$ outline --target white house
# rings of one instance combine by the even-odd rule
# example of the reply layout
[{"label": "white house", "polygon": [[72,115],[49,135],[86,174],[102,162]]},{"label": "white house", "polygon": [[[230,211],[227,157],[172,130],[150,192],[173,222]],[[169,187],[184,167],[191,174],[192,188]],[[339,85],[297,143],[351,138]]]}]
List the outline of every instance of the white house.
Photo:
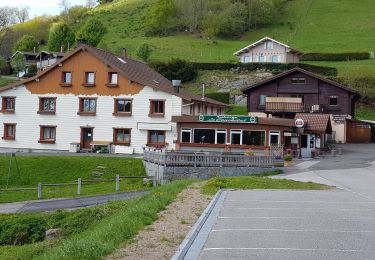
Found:
[{"label": "white house", "polygon": [[171,82],[142,62],[125,57],[120,57],[105,51],[85,45],[81,45],[76,49],[69,53],[56,63],[36,76],[0,89],[1,103],[0,122],[3,126],[0,130],[0,148],[6,148],[10,150],[45,150],[68,151],[74,145],[79,146],[81,150],[89,149],[94,145],[108,145],[113,153],[141,153],[146,146],[174,149],[177,138],[176,124],[171,121],[172,116],[207,114],[223,114],[226,104],[210,99],[185,93],[173,86]]},{"label": "white house", "polygon": [[265,63],[269,62],[276,63],[298,63],[300,58],[303,55],[300,51],[293,49],[289,46],[285,44],[268,37],[266,37],[254,43],[253,43],[242,49],[233,54],[238,57],[241,63]]}]

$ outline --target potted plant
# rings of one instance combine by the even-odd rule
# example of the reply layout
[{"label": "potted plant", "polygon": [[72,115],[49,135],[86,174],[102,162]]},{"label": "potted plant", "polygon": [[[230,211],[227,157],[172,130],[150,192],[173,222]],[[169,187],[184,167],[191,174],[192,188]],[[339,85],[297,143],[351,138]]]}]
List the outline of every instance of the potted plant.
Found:
[{"label": "potted plant", "polygon": [[249,156],[255,156],[255,152],[251,149],[249,149],[245,151],[244,155]]},{"label": "potted plant", "polygon": [[284,156],[284,166],[287,167],[288,167],[292,166],[292,162],[293,158],[290,154],[288,154]]}]

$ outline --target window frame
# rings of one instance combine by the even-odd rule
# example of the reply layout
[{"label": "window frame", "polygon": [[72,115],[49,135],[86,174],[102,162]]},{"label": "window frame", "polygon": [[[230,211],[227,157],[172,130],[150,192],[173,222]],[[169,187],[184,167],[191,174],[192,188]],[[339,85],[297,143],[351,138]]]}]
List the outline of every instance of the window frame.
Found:
[{"label": "window frame", "polygon": [[[329,96],[329,106],[332,107],[337,107],[338,105],[338,98],[340,98],[336,95],[331,95],[333,96]],[[331,100],[334,99],[336,100],[336,104],[331,104]]]},{"label": "window frame", "polygon": [[273,50],[274,49],[273,45],[273,41],[266,41],[266,46],[265,46],[267,50]]},{"label": "window frame", "polygon": [[[93,71],[86,71],[84,75],[85,75],[84,79],[85,81],[82,85],[86,87],[95,87],[96,83],[96,73]],[[88,82],[89,78],[90,73],[91,74],[93,74],[93,82]]]},{"label": "window frame", "polygon": [[[56,112],[56,103],[57,97],[39,97],[39,110],[36,112],[39,114],[49,114],[54,115]],[[54,100],[55,104],[54,102],[54,110],[44,110],[44,100],[46,100],[47,99]]]},{"label": "window frame", "polygon": [[[260,107],[264,107],[266,106],[266,102],[268,95],[262,94],[260,94],[259,97],[259,101],[258,106]],[[264,98],[264,102],[265,103],[260,102],[263,100],[262,98]]]},{"label": "window frame", "polygon": [[[263,54],[259,54],[258,57],[258,61],[259,63],[263,63],[266,62],[266,56]],[[261,62],[261,57],[263,59]]]},{"label": "window frame", "polygon": [[[16,103],[16,97],[12,96],[3,96],[2,99],[2,103],[1,112],[4,113],[11,113],[11,114],[15,113]],[[13,101],[13,109],[7,109],[7,99],[12,99]]]},{"label": "window frame", "polygon": [[[14,123],[3,123],[3,135],[2,139],[5,140],[15,140],[16,138],[16,125],[18,124]],[[13,127],[13,135],[11,136],[8,135],[8,127]]]},{"label": "window frame", "polygon": [[[227,129],[215,129],[215,144],[227,144]],[[218,143],[218,134],[225,134],[225,142],[223,143]]]},{"label": "window frame", "polygon": [[[161,147],[159,146],[164,147],[166,144],[166,131],[162,130],[148,130],[147,146],[156,147]],[[163,133],[164,137],[164,142],[153,142],[151,141],[152,133],[152,132],[157,132],[159,136],[160,133]],[[158,136],[158,139],[160,138]]]},{"label": "window frame", "polygon": [[[130,128],[122,128],[114,127],[113,130],[113,144],[116,145],[121,145],[130,146],[131,144],[131,133],[132,129]],[[118,131],[128,131],[129,137],[129,141],[127,142],[121,142],[117,140],[117,137]]]},{"label": "window frame", "polygon": [[[77,113],[78,115],[89,116],[95,116],[97,111],[97,97],[79,97],[79,111]],[[86,100],[86,99],[90,100],[94,100],[95,102],[95,111],[83,111],[84,105],[84,100]]]},{"label": "window frame", "polygon": [[[57,127],[56,125],[40,125],[40,137],[38,143],[50,144],[54,144],[56,143]],[[54,138],[52,139],[45,139],[44,136],[44,130],[47,128],[54,129]]]},{"label": "window frame", "polygon": [[[108,72],[108,78],[106,86],[109,87],[118,87],[119,85],[119,73],[117,72]],[[115,83],[111,82],[112,78],[112,75],[115,74],[117,75],[117,83]]]},{"label": "window frame", "polygon": [[[132,115],[133,103],[133,99],[129,98],[115,98],[114,101],[114,110],[113,115],[116,116],[130,116]],[[118,111],[118,102],[120,101],[129,101],[130,103],[130,110],[129,112],[125,111]]]},{"label": "window frame", "polygon": [[[243,129],[242,132],[242,138],[241,143],[242,145],[251,146],[261,146],[265,147],[266,146],[267,138],[267,131],[265,130],[253,130]],[[252,145],[247,144],[243,144],[243,140],[245,140],[243,138],[244,132],[263,132],[264,134],[264,140],[263,144],[259,145],[254,144]]]},{"label": "window frame", "polygon": [[[242,129],[231,129],[230,132],[230,145],[242,145]],[[240,143],[238,144],[233,144],[232,142],[233,140],[232,135],[233,133],[238,134],[240,134]]]},{"label": "window frame", "polygon": [[[60,86],[67,87],[73,86],[72,85],[73,79],[73,75],[72,71],[62,71],[61,81]],[[65,81],[66,79],[66,74],[69,73],[70,73],[70,82]]]},{"label": "window frame", "polygon": [[306,83],[306,78],[304,77],[295,77],[291,78],[291,84],[296,85],[305,85]]},{"label": "window frame", "polygon": [[269,131],[269,138],[268,145],[271,146],[271,137],[272,135],[276,136],[277,134],[278,138],[278,144],[276,145],[280,145],[281,143],[281,135],[280,131]]},{"label": "window frame", "polygon": [[[150,99],[149,117],[163,117],[165,116],[166,104],[166,100],[164,99]],[[154,102],[162,102],[163,104],[163,113],[157,112],[154,111]]]},{"label": "window frame", "polygon": [[[181,128],[180,141],[182,143],[192,143],[192,139],[193,135],[192,137],[193,129],[191,128]],[[190,142],[183,142],[183,133],[189,133],[190,136],[189,141]]]}]

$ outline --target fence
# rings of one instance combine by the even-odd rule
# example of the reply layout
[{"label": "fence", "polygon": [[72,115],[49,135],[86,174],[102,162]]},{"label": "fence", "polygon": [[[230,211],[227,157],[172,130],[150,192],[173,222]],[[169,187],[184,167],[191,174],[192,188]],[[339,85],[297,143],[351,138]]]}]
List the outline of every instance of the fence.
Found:
[{"label": "fence", "polygon": [[188,153],[186,152],[173,152],[163,153],[159,152],[145,151],[144,154],[144,161],[168,167],[176,167],[180,166],[189,167],[270,167],[274,166],[274,156],[260,156],[256,155],[252,156],[242,154],[228,153],[193,152]]},{"label": "fence", "polygon": [[152,180],[153,182],[153,186],[157,186],[161,182],[156,178],[159,176],[124,176],[116,175],[116,179],[100,180],[83,180],[79,177],[76,182],[69,183],[51,184],[44,184],[40,182],[37,185],[37,187],[17,188],[10,188],[0,189],[0,192],[22,191],[29,190],[33,190],[37,191],[38,197],[38,199],[42,199],[43,195],[43,187],[56,187],[77,186],[77,195],[81,195],[82,187],[84,185],[89,185],[108,182],[115,182],[114,189],[117,192],[121,191],[120,190],[120,183],[121,179],[143,179]]}]

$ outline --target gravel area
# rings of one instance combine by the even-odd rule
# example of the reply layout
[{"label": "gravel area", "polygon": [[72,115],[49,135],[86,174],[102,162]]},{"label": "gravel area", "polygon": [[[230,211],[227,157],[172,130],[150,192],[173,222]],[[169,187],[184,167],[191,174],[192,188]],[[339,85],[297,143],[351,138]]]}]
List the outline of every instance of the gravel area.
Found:
[{"label": "gravel area", "polygon": [[151,225],[147,227],[143,230],[135,237],[134,242],[116,251],[111,255],[106,258],[108,259],[119,259],[136,260],[140,259],[144,260],[165,259],[170,259],[175,253],[178,247],[209,203],[213,196],[208,196],[200,194],[200,188],[203,183],[196,183],[186,189],[177,196],[176,200],[172,203],[163,211],[159,213],[159,219]]}]

